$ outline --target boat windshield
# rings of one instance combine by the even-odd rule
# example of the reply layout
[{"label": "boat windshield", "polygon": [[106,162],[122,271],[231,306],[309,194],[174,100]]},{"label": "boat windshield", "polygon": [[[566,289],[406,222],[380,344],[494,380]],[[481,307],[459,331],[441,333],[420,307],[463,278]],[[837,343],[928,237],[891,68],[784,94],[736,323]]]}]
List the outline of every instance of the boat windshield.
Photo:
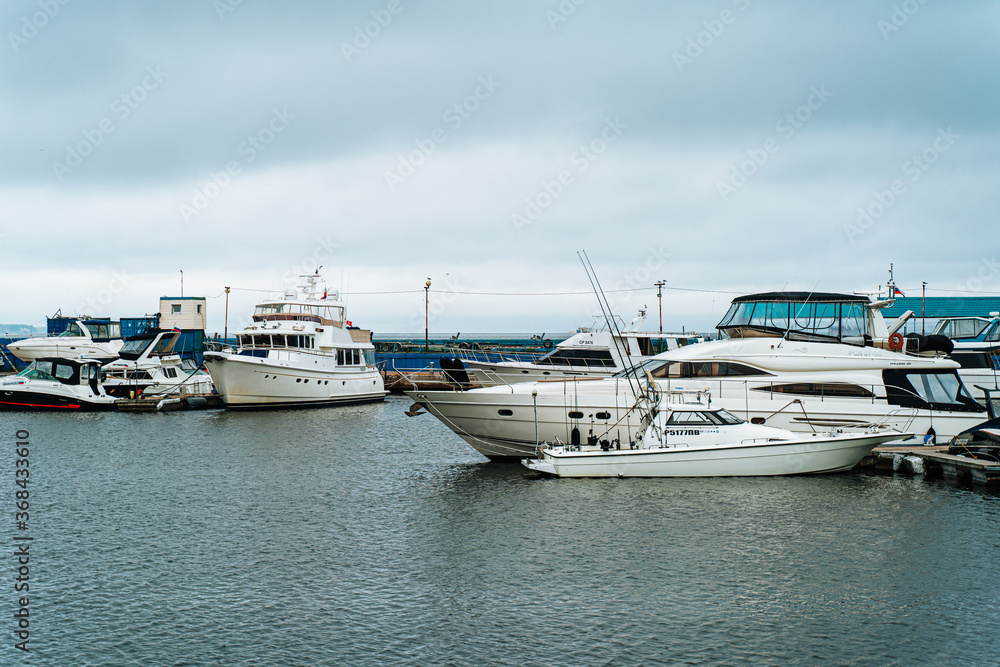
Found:
[{"label": "boat windshield", "polygon": [[744,422],[724,409],[718,410],[700,410],[696,411],[684,410],[672,411],[667,419],[666,424],[670,426],[697,425],[736,425]]},{"label": "boat windshield", "polygon": [[[983,335],[993,320],[975,317],[957,318],[945,319],[938,324],[933,333],[937,335],[943,335],[953,339],[975,339]],[[1000,327],[994,327],[984,339],[987,340],[997,340]]]},{"label": "boat windshield", "polygon": [[16,375],[28,379],[37,379],[42,380],[57,381],[57,379],[53,374],[53,362],[47,361],[36,360],[23,370]]},{"label": "boat windshield", "polygon": [[86,321],[84,323],[93,338],[98,339],[106,339],[121,338],[120,322],[92,322]]},{"label": "boat windshield", "polygon": [[606,350],[600,350],[568,348],[564,349],[558,349],[536,360],[535,365],[561,365],[577,367],[606,369],[615,367],[616,363],[610,352]]},{"label": "boat windshield", "polygon": [[75,323],[69,323],[64,331],[58,334],[57,337],[84,336],[83,330]]},{"label": "boat windshield", "polygon": [[743,420],[735,416],[723,409],[720,409],[709,414],[716,416],[724,425],[734,425],[743,423]]}]

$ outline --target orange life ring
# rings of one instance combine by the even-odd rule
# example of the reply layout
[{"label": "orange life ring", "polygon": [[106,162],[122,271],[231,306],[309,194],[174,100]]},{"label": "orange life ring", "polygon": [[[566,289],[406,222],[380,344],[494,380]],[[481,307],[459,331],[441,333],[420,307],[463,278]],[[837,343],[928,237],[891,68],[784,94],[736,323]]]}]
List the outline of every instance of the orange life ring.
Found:
[{"label": "orange life ring", "polygon": [[890,350],[897,351],[902,350],[903,346],[903,337],[900,333],[894,332],[889,338],[889,346]]}]

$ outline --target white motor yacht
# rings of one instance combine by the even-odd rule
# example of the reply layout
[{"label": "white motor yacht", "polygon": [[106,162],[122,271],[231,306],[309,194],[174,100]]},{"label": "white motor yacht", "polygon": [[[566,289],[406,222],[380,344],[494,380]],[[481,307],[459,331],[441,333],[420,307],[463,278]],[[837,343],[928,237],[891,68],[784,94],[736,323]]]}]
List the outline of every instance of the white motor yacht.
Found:
[{"label": "white motor yacht", "polygon": [[704,337],[696,334],[647,332],[639,330],[645,320],[644,310],[621,331],[591,328],[582,329],[569,338],[557,344],[552,351],[533,361],[491,359],[482,353],[470,352],[459,353],[459,358],[471,384],[483,387],[556,378],[577,377],[607,377],[652,358],[655,354],[685,345],[705,341]]},{"label": "white motor yacht", "polygon": [[601,445],[629,448],[644,428],[637,406],[645,371],[650,372],[660,390],[708,390],[715,404],[746,420],[800,432],[823,432],[835,427],[863,431],[875,426],[886,432],[913,432],[929,442],[944,441],[986,419],[986,409],[971,397],[957,373],[958,364],[944,357],[906,354],[874,345],[874,341],[890,337],[877,303],[855,295],[782,292],[738,297],[718,327],[729,338],[687,346],[655,356],[637,371],[620,373],[612,378],[549,380],[460,391],[428,391],[417,389],[405,392],[473,447],[489,458],[523,458],[534,454],[536,442]]},{"label": "white motor yacht", "polygon": [[647,418],[648,426],[631,446],[623,449],[594,445],[545,445],[536,458],[522,460],[522,464],[534,471],[561,477],[688,477],[747,476],[829,473],[850,470],[877,445],[909,435],[898,433],[874,433],[848,434],[835,431],[820,433],[794,433],[785,429],[747,423],[723,409],[712,407],[710,395],[704,392],[670,392],[657,401],[654,389],[653,405]]},{"label": "white motor yacht", "polygon": [[954,348],[948,356],[962,365],[958,372],[974,397],[981,402],[1000,398],[1000,313],[992,312],[989,317],[962,317],[946,318],[939,321],[933,331],[932,335],[946,337],[952,341]]},{"label": "white motor yacht", "polygon": [[10,343],[7,347],[15,356],[28,363],[40,358],[93,359],[104,362],[116,359],[123,342],[121,336],[121,322],[104,319],[81,318],[69,322],[65,330],[55,336],[27,338]]},{"label": "white motor yacht", "polygon": [[181,336],[178,331],[154,331],[127,338],[118,354],[120,358],[103,366],[105,391],[114,396],[123,397],[185,395],[198,395],[215,393],[211,376],[200,368],[195,360],[176,353],[174,349]]},{"label": "white motor yacht", "polygon": [[100,379],[100,363],[96,360],[75,360],[59,358],[41,358],[35,360],[25,369],[16,375],[0,379],[0,409],[14,410],[85,411],[114,409],[116,399],[105,392]]},{"label": "white motor yacht", "polygon": [[305,276],[303,285],[286,292],[284,299],[266,300],[256,305],[252,323],[237,334],[238,349],[230,352],[205,352],[204,363],[214,382],[221,399],[228,408],[313,407],[359,402],[384,400],[385,395],[383,379],[375,364],[370,332],[353,328],[346,318],[346,307],[336,292],[327,289],[321,277],[317,274]]}]

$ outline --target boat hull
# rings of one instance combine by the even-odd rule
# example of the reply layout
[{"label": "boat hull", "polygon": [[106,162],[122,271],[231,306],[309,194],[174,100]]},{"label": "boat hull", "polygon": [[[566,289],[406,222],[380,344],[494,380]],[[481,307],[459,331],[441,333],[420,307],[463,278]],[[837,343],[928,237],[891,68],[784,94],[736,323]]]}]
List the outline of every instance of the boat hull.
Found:
[{"label": "boat hull", "polygon": [[813,436],[797,440],[709,447],[672,447],[637,450],[587,451],[572,452],[561,448],[544,450],[540,459],[525,459],[521,462],[531,470],[554,476],[567,477],[696,477],[763,476],[832,473],[850,470],[877,445],[899,438],[900,434]]},{"label": "boat hull", "polygon": [[1,390],[0,395],[0,410],[33,411],[52,411],[73,412],[110,410],[115,408],[114,399],[107,398],[98,401],[83,399],[70,395],[29,390]]},{"label": "boat hull", "polygon": [[11,343],[7,346],[9,351],[24,362],[31,363],[37,359],[57,357],[76,360],[86,358],[101,361],[109,361],[118,358],[118,350],[121,346],[110,343],[95,343],[85,339],[64,338],[57,343],[53,337],[45,339],[26,339]]},{"label": "boat hull", "polygon": [[[517,385],[459,392],[416,390],[406,392],[477,451],[490,459],[518,459],[534,456],[537,442],[563,443],[585,442],[592,436],[628,447],[644,429],[639,413],[629,408],[635,404],[635,395],[627,382],[612,378],[607,380],[574,381],[538,383],[536,398],[531,395],[532,384]],[[789,399],[748,390],[744,382],[701,382],[711,390],[713,405],[724,408],[746,421],[763,420],[768,425],[803,433],[827,431],[834,428],[858,431],[878,422],[885,432],[911,432],[923,435],[933,428],[940,443],[984,420],[986,413],[949,412],[901,409],[888,405],[884,399],[839,401],[803,398],[798,405],[789,405]]]},{"label": "boat hull", "polygon": [[315,362],[315,368],[309,368],[300,359],[298,364],[292,359],[275,363],[268,359],[219,353],[206,353],[205,366],[211,375],[221,400],[228,409],[257,409],[322,407],[384,400],[385,392],[381,375],[376,369],[342,370],[330,369],[320,366],[321,358],[304,360]]}]

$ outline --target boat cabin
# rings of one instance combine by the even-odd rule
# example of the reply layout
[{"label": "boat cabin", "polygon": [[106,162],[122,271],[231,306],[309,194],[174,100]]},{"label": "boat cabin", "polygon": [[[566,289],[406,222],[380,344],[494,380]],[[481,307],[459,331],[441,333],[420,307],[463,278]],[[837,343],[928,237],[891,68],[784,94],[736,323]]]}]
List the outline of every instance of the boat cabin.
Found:
[{"label": "boat cabin", "polygon": [[938,322],[932,334],[946,336],[956,342],[1000,342],[1000,314],[991,312],[992,318],[976,317],[961,317],[944,319]]},{"label": "boat cabin", "polygon": [[344,322],[344,308],[339,305],[320,305],[280,302],[259,304],[256,308],[252,317],[254,322],[279,321],[302,321],[311,322],[322,325],[343,328]]},{"label": "boat cabin", "polygon": [[792,340],[847,343],[862,346],[871,344],[873,336],[877,334],[869,299],[864,296],[809,292],[771,292],[744,296],[734,299],[729,310],[716,327],[729,338],[782,337]]},{"label": "boat cabin", "polygon": [[58,333],[56,337],[80,337],[89,338],[96,342],[107,342],[111,340],[121,338],[121,325],[119,321],[91,319],[78,319],[67,322],[66,327],[62,332]]},{"label": "boat cabin", "polygon": [[73,386],[78,385],[90,385],[94,393],[98,393],[98,384],[100,373],[100,363],[95,360],[87,360],[79,361],[60,358],[42,358],[34,361],[25,369],[16,375],[25,379],[51,381]]}]

